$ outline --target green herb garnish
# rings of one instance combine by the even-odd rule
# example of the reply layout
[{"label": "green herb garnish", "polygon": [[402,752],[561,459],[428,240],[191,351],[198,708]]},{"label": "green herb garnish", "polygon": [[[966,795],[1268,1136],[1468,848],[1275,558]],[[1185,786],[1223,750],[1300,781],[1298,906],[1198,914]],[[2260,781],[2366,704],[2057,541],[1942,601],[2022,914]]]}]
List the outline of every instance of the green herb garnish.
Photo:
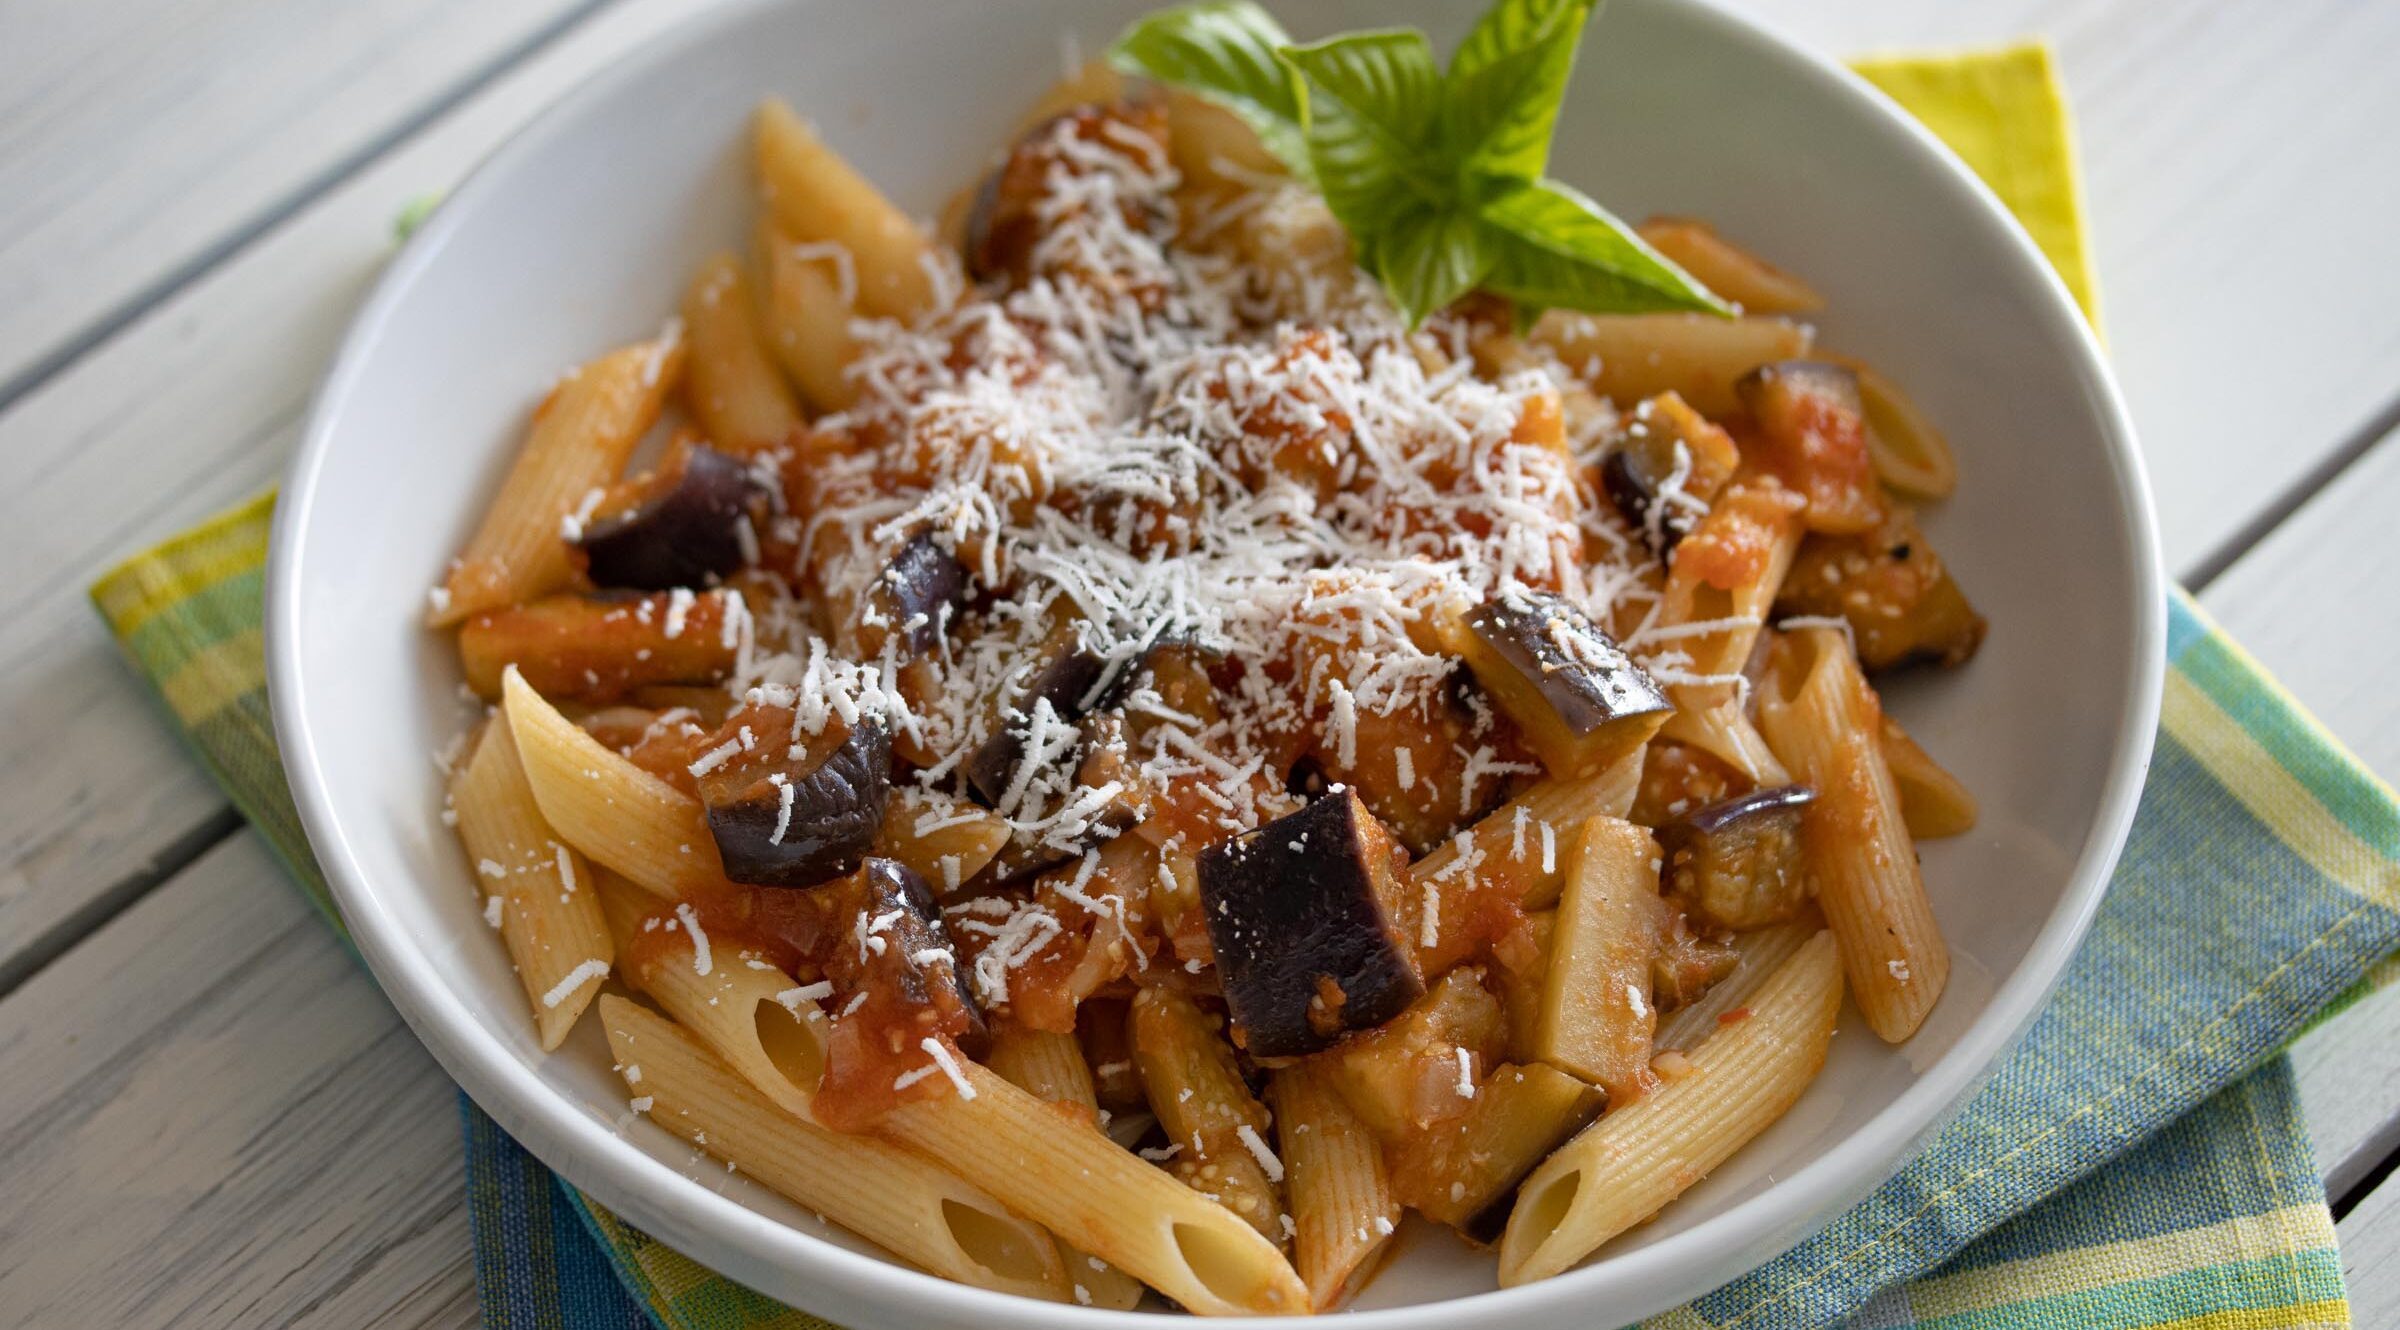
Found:
[{"label": "green herb garnish", "polygon": [[1313,183],[1350,234],[1359,263],[1377,278],[1411,326],[1470,291],[1480,289],[1511,299],[1525,320],[1552,306],[1597,313],[1696,310],[1730,315],[1731,309],[1593,200],[1544,175],[1561,104],[1584,28],[1599,0],[1497,0],[1442,69],[1421,31],[1376,29],[1297,46],[1253,0],[1202,0],[1151,14],[1130,28],[1109,51],[1119,68],[1204,98],[1238,115],[1298,178]]}]

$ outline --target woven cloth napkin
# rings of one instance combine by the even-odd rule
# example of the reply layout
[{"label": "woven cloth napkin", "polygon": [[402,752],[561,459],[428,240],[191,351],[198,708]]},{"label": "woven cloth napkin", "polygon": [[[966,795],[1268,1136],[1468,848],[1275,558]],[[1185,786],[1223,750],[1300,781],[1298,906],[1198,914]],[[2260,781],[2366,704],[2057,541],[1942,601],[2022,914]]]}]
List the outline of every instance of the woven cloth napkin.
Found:
[{"label": "woven cloth napkin", "polygon": [[[2162,731],[2130,841],[2090,936],[2037,1026],[1954,1123],[1869,1199],[1779,1259],[1647,1324],[1644,1330],[1784,1330],[1848,1323],[1859,1330],[2170,1326],[2186,1330],[2348,1325],[2336,1238],[2281,1049],[2312,1021],[2369,985],[2400,945],[2400,813],[2391,794],[2178,591],[2173,598]],[[260,644],[262,577],[272,496],[265,496],[130,560],[93,587],[95,604],[204,763],[338,930],[341,926],[294,815],[268,718]],[[500,1327],[646,1326],[690,1330],[827,1326],[722,1277],[627,1225],[552,1175],[461,1096],[470,1204],[485,1321]],[[2089,311],[2092,299],[2064,107],[2046,48],[2028,45],[1985,53],[1861,61],[1860,70],[1942,135],[2017,211]]]}]

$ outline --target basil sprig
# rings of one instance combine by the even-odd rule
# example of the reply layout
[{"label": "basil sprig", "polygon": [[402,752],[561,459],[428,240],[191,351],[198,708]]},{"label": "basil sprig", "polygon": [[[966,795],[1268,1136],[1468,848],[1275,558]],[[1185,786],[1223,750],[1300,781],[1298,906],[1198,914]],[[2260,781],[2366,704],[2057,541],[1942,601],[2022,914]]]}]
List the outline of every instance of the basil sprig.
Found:
[{"label": "basil sprig", "polygon": [[1495,0],[1443,69],[1421,31],[1375,29],[1299,46],[1253,0],[1200,0],[1149,15],[1127,31],[1109,52],[1118,68],[1207,99],[1241,117],[1296,177],[1313,183],[1349,232],[1358,262],[1376,277],[1411,326],[1473,289],[1509,297],[1526,320],[1552,306],[1599,313],[1692,310],[1730,314],[1725,304],[1589,197],[1544,175],[1558,116],[1584,27],[1599,0]]}]

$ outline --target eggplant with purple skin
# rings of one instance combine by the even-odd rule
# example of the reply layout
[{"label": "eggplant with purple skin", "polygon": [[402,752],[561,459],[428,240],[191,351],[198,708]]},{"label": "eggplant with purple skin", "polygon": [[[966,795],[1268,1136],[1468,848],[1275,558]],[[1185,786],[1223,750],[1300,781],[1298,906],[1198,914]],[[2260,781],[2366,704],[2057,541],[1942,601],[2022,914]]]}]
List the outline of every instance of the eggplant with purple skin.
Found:
[{"label": "eggplant with purple skin", "polygon": [[732,715],[695,767],[699,794],[729,880],[752,886],[812,888],[856,872],[878,836],[890,790],[891,742],[888,730],[871,720],[849,728],[832,725],[794,757],[785,737],[792,733],[789,710],[752,706]]},{"label": "eggplant with purple skin", "polygon": [[1780,590],[1774,608],[1778,616],[1837,617],[1849,623],[1862,668],[1873,673],[1929,662],[1949,669],[1966,663],[1978,650],[1987,627],[1907,509],[1893,503],[1883,522],[1872,531],[1852,536],[1813,535],[1803,542]]},{"label": "eggplant with purple skin", "polygon": [[886,636],[898,633],[907,659],[931,652],[947,631],[954,614],[968,599],[970,577],[966,568],[927,532],[920,532],[906,540],[867,589],[859,622],[875,631],[862,634],[860,657],[871,660],[880,656]]},{"label": "eggplant with purple skin", "polygon": [[967,756],[961,768],[971,790],[988,806],[999,803],[1025,761],[1034,730],[1036,709],[1047,705],[1046,720],[1070,724],[1082,718],[1094,703],[1107,671],[1107,661],[1083,645],[1079,621],[1071,617],[1057,617],[1033,649],[1034,664],[1012,700],[1004,706],[994,731]]},{"label": "eggplant with purple skin", "polygon": [[[1149,812],[1149,790],[1127,748],[1123,717],[1109,713],[1087,718],[1075,728],[1073,748],[1052,769],[1057,772],[1073,771],[1072,785],[1064,791],[1048,788],[1057,776],[1036,772],[1029,786],[1040,805],[1054,809],[1096,790],[1112,790],[1077,835],[1062,842],[1055,829],[1039,838],[1020,832],[1013,836],[976,879],[977,890],[1010,885],[1072,859],[1084,851],[1131,829]],[[997,786],[1004,795],[1014,778],[1013,771],[1000,777]]]},{"label": "eggplant with purple skin", "polygon": [[844,1005],[856,994],[869,993],[867,1005],[886,1021],[901,1012],[914,1013],[918,1027],[907,1031],[909,1046],[927,1034],[947,1035],[971,1058],[989,1053],[991,1031],[963,976],[956,952],[929,884],[916,872],[895,860],[869,857],[841,888],[858,896],[853,933],[837,941],[825,969]]},{"label": "eggplant with purple skin", "polygon": [[1473,673],[1554,776],[1572,776],[1592,772],[1650,740],[1674,710],[1656,681],[1580,610],[1556,595],[1512,586],[1464,616],[1452,639]]},{"label": "eggplant with purple skin", "polygon": [[763,489],[747,463],[705,446],[693,446],[684,452],[680,464],[658,479],[653,493],[630,508],[589,522],[573,541],[587,556],[589,576],[600,587],[661,591],[679,587],[700,587],[743,568],[748,553],[740,531],[744,522],[755,523]]},{"label": "eggplant with purple skin", "polygon": [[[1620,440],[1600,465],[1601,486],[1613,505],[1657,556],[1665,559],[1737,469],[1741,456],[1730,435],[1670,391],[1641,403]],[[1687,496],[1698,507],[1680,506],[1667,496],[1672,492]]]},{"label": "eggplant with purple skin", "polygon": [[1324,1050],[1346,1032],[1377,1027],[1405,1010],[1426,992],[1410,936],[1401,921],[1404,861],[1389,835],[1353,793],[1343,790],[1234,840],[1210,847],[1198,856],[1200,902],[1226,1000],[1248,1054],[1261,1058],[1299,1056]]},{"label": "eggplant with purple skin", "polygon": [[1815,796],[1808,787],[1793,785],[1759,790],[1704,807],[1661,825],[1656,832],[1662,852],[1662,891],[1702,923],[1721,929],[1749,930],[1787,921],[1798,914],[1810,894],[1800,839],[1803,813]]}]

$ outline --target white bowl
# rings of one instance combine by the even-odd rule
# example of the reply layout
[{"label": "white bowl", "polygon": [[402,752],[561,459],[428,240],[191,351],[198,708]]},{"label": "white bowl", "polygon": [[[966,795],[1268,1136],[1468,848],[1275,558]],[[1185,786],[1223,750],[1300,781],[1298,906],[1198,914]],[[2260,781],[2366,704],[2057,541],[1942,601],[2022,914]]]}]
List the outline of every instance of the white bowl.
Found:
[{"label": "white bowl", "polygon": [[[363,955],[398,1008],[449,1072],[517,1139],[604,1205],[728,1276],[862,1330],[1140,1325],[1149,1319],[990,1295],[906,1269],[629,1116],[593,1021],[555,1057],[541,1054],[504,952],[482,923],[429,758],[463,723],[448,643],[419,628],[425,593],[478,516],[540,391],[561,368],[656,328],[699,258],[744,236],[746,115],[762,93],[783,94],[900,201],[926,214],[994,150],[994,135],[1053,77],[1066,31],[1092,52],[1151,0],[923,0],[874,7],[823,0],[745,0],[712,10],[569,96],[493,156],[399,255],[345,341],[282,496],[269,577],[269,654],[277,728],[304,823]],[[1363,1300],[1360,1328],[1624,1324],[1697,1295],[1787,1249],[1888,1176],[1979,1084],[2040,1008],[2091,918],[2131,819],[2157,721],[2165,587],[2133,434],[2096,344],[2057,280],[1991,196],[1915,124],[1841,69],[1694,0],[1618,0],[1593,25],[1552,168],[1629,217],[1661,210],[1707,217],[1828,293],[1827,341],[1871,359],[1908,388],[1955,441],[1965,479],[1929,530],[1993,626],[1971,667],[1896,689],[1895,711],[1983,800],[1983,824],[1969,837],[1926,847],[1926,879],[1957,962],[1948,995],[1913,1042],[1892,1050],[1846,1019],[1827,1072],[1787,1118],[1651,1223],[1565,1277],[1495,1292],[1491,1259],[1421,1225]],[[1481,6],[1426,0],[1318,0],[1292,9],[1303,32],[1417,21],[1447,44]]]}]

